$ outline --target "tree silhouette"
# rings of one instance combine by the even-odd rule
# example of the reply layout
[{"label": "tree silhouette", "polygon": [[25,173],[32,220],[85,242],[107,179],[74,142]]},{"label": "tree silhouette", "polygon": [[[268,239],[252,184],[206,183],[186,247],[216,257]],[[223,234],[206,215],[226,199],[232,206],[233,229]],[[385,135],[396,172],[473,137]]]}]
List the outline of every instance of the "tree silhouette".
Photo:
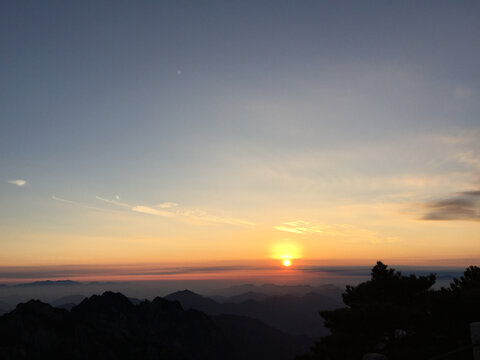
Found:
[{"label": "tree silhouette", "polygon": [[480,267],[476,266],[470,266],[465,270],[464,275],[459,278],[461,279],[454,278],[452,284],[450,284],[450,289],[454,291],[466,289],[480,289]]},{"label": "tree silhouette", "polygon": [[[346,307],[332,311],[321,311],[321,315],[325,320],[325,325],[331,330],[331,335],[321,338],[312,348],[312,353],[298,359],[321,359],[328,360],[361,359],[363,354],[374,352],[385,354],[390,359],[428,359],[436,355],[441,355],[462,347],[468,346],[470,342],[468,327],[470,322],[480,320],[480,269],[475,266],[468,267],[461,279],[454,279],[449,289],[431,290],[436,278],[434,274],[426,276],[405,275],[378,261],[371,271],[371,279],[356,286],[347,286],[343,298]],[[460,359],[472,357],[469,351],[462,353],[456,353],[453,358]]]}]

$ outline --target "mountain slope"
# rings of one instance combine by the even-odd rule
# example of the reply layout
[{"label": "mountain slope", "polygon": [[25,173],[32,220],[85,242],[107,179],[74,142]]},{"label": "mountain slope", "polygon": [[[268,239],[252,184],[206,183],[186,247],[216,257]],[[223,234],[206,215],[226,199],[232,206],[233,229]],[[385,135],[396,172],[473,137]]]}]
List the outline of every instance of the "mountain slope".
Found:
[{"label": "mountain slope", "polygon": [[[185,309],[195,309],[211,315],[228,314],[245,316],[260,320],[269,325],[286,332],[297,335],[319,336],[328,334],[327,330],[323,325],[323,321],[319,315],[319,310],[331,310],[342,306],[342,303],[327,296],[311,292],[302,296],[286,295],[265,297],[259,300],[249,300],[239,303],[219,303],[211,299],[189,291],[182,291],[168,295],[166,299],[179,301]],[[250,294],[245,294],[246,298]]]},{"label": "mountain slope", "polygon": [[98,359],[115,360],[120,359],[219,360],[227,359],[238,360],[274,359],[287,360],[308,349],[311,339],[303,337],[291,336],[252,319],[235,316],[210,317],[196,310],[184,310],[179,302],[166,300],[158,297],[151,301],[144,301],[135,306],[127,297],[119,293],[107,292],[100,296],[95,295],[84,300],[70,311],[56,308],[36,300],[17,305],[15,310],[0,317],[0,359]]}]

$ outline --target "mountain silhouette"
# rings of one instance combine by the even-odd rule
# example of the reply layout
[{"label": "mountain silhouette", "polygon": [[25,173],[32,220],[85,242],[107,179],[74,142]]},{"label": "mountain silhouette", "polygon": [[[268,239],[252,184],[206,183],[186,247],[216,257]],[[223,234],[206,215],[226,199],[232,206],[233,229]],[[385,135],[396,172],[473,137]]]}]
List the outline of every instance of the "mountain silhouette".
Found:
[{"label": "mountain silhouette", "polygon": [[237,295],[232,296],[225,300],[224,302],[236,303],[240,303],[244,302],[248,300],[252,300],[259,301],[264,299],[269,296],[267,294],[252,291],[248,291],[248,292]]},{"label": "mountain silhouette", "polygon": [[[332,298],[324,295],[311,292],[301,296],[290,295],[274,296],[264,296],[258,300],[247,300],[240,303],[236,303],[230,302],[220,303],[210,298],[205,297],[188,290],[184,290],[170,294],[164,299],[179,301],[185,309],[195,309],[211,315],[226,314],[245,316],[259,320],[273,327],[289,333],[299,335],[316,336],[328,334],[328,330],[324,327],[322,318],[318,315],[320,310],[331,310],[342,306],[341,301]],[[242,296],[246,298],[252,293],[247,293]],[[243,295],[239,295],[233,298],[237,299]]]},{"label": "mountain silhouette", "polygon": [[54,281],[50,280],[46,280],[44,281],[38,281],[27,283],[22,283],[9,286],[12,287],[27,287],[48,286],[67,286],[78,285],[82,285],[82,283],[76,281],[68,280],[56,280]]},{"label": "mountain silhouette", "polygon": [[86,298],[86,296],[77,294],[77,295],[64,296],[53,301],[49,302],[52,306],[69,310],[78,304]]},{"label": "mountain silhouette", "polygon": [[[215,294],[208,297],[213,298],[228,298],[228,302],[235,302],[234,297],[239,295],[242,296],[250,294],[263,294],[267,296],[272,296],[291,295],[302,296],[308,293],[313,292],[334,298],[335,299],[341,299],[342,289],[332,284],[325,284],[314,286],[305,284],[293,285],[280,285],[268,283],[262,285],[246,284],[236,285],[225,288],[215,290]],[[259,300],[254,298],[250,299]]]},{"label": "mountain silhouette", "polygon": [[220,310],[223,306],[212,299],[205,297],[194,292],[189,290],[182,290],[168,295],[163,298],[173,301],[179,301],[185,309],[193,309],[198,310],[204,312],[208,314],[220,314],[225,313]]},{"label": "mountain silhouette", "polygon": [[13,307],[9,304],[2,301],[0,301],[0,315],[2,315],[7,312],[11,310],[12,308]]},{"label": "mountain silhouette", "polygon": [[109,360],[126,359],[215,360],[271,359],[288,360],[308,349],[311,339],[299,336],[293,336],[272,328],[256,320],[232,315],[210,316],[195,310],[184,310],[178,301],[171,301],[158,297],[151,301],[144,301],[135,305],[121,293],[105,292],[102,296],[95,295],[85,299],[70,311],[53,307],[38,300],[31,300],[25,303],[18,304],[15,310],[0,317],[0,359],[104,359]]}]

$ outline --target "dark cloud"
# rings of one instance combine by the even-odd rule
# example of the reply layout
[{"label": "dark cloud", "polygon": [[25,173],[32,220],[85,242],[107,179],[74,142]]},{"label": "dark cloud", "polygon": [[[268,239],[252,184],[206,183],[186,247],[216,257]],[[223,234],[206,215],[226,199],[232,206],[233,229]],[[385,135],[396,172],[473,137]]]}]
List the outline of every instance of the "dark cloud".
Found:
[{"label": "dark cloud", "polygon": [[480,198],[480,191],[467,191],[469,192],[464,192],[461,194],[468,196],[479,196]]},{"label": "dark cloud", "polygon": [[429,202],[424,204],[424,208],[426,209],[426,213],[422,217],[423,220],[457,220],[480,221],[480,191],[465,191],[467,192],[462,192],[452,197],[446,199]]},{"label": "dark cloud", "polygon": [[[14,282],[18,284],[8,286],[0,284],[1,290],[35,287],[35,288],[94,285],[100,286],[128,284],[135,280],[119,281],[95,281],[91,282],[75,281],[44,282],[34,283],[30,279],[52,279],[65,278],[63,279],[100,275],[104,277],[138,275],[140,280],[146,275],[170,275],[208,273],[212,275],[226,273],[241,270],[270,271],[279,270],[278,266],[240,266],[236,265],[226,266],[209,266],[166,268],[152,266],[151,268],[121,267],[83,266],[50,266],[28,267],[0,267],[0,279],[6,280],[10,283]],[[302,265],[295,268],[296,271],[308,274],[317,273],[319,279],[335,279],[366,280],[371,276],[371,265],[345,266]],[[413,273],[417,275],[425,275],[433,272],[437,274],[439,279],[462,275],[463,268],[459,267],[439,266],[408,266],[396,265],[395,268],[405,273]],[[475,263],[477,259],[462,259],[462,262]],[[250,276],[245,274],[245,280],[251,281]],[[160,277],[155,280],[170,280]]]},{"label": "dark cloud", "polygon": [[276,269],[276,267],[268,266],[261,267],[257,266],[243,266],[237,265],[233,266],[179,267],[161,267],[151,266],[147,268],[140,266],[136,267],[122,266],[115,267],[107,266],[84,266],[80,265],[76,266],[55,266],[33,267],[0,267],[0,279],[50,279],[65,278],[63,279],[92,276],[128,276],[163,275],[174,275],[204,273],[212,274],[245,270],[255,270],[259,271]]}]

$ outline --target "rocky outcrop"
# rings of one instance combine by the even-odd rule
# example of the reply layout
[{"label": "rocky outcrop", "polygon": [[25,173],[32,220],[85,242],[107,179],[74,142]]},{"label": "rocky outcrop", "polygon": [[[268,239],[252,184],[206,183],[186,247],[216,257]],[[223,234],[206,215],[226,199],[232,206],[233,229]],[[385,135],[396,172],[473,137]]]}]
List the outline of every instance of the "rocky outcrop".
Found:
[{"label": "rocky outcrop", "polygon": [[209,360],[238,359],[292,359],[294,355],[306,350],[311,339],[288,335],[255,320],[232,316],[225,318],[210,317],[196,310],[184,310],[179,302],[166,300],[158,297],[151,301],[144,301],[134,306],[127,297],[119,293],[107,292],[100,296],[95,295],[84,300],[70,311],[56,308],[35,299],[18,305],[15,310],[0,317],[0,358],[5,359],[102,359],[106,360],[129,359]]}]

